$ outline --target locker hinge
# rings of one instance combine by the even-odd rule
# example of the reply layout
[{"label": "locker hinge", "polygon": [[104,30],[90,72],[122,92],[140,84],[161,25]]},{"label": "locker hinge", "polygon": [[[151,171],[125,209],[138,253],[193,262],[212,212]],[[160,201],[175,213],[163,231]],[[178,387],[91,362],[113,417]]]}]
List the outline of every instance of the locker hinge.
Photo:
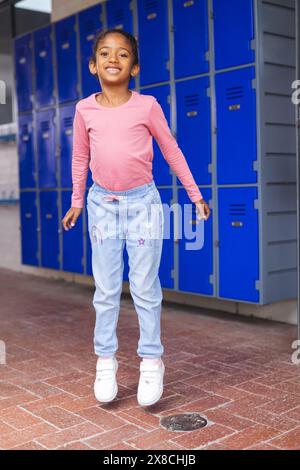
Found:
[{"label": "locker hinge", "polygon": [[171,98],[169,94],[167,97],[167,103],[170,104],[171,102]]},{"label": "locker hinge", "polygon": [[251,80],[252,88],[252,89],[256,89],[257,87],[257,83],[256,78],[254,78]]},{"label": "locker hinge", "polygon": [[169,70],[170,70],[170,60],[166,61],[166,69]]},{"label": "locker hinge", "polygon": [[81,265],[84,266],[84,257],[82,257],[81,260]]},{"label": "locker hinge", "polygon": [[214,245],[215,247],[219,248],[220,244],[219,240],[215,240]]},{"label": "locker hinge", "polygon": [[175,31],[175,27],[173,23],[170,28],[171,32],[174,32]]},{"label": "locker hinge", "polygon": [[254,199],[253,203],[254,201],[254,209],[257,209],[258,211],[259,207],[259,200],[258,199]]},{"label": "locker hinge", "polygon": [[253,38],[250,42],[250,48],[254,50],[255,50],[256,46],[256,40],[254,39]]},{"label": "locker hinge", "polygon": [[217,127],[214,127],[213,132],[215,134],[217,134],[217,129],[218,131]]},{"label": "locker hinge", "polygon": [[212,173],[213,169],[212,163],[209,163],[208,166],[208,172],[211,173]]},{"label": "locker hinge", "polygon": [[209,86],[206,90],[206,95],[207,97],[211,97],[211,90]]},{"label": "locker hinge", "polygon": [[210,274],[209,277],[209,283],[213,285],[214,283],[214,278],[215,280],[214,274]]},{"label": "locker hinge", "polygon": [[175,270],[173,269],[171,269],[171,278],[174,279],[175,279]]},{"label": "locker hinge", "polygon": [[133,11],[134,7],[133,5],[133,1],[132,0],[129,4],[129,10]]},{"label": "locker hinge", "polygon": [[210,60],[210,51],[206,51],[205,56],[205,60],[208,61]]},{"label": "locker hinge", "polygon": [[255,288],[256,290],[260,290],[261,286],[260,285],[260,280],[255,280]]},{"label": "locker hinge", "polygon": [[255,160],[253,162],[253,170],[257,172],[258,170],[258,162],[259,161]]},{"label": "locker hinge", "polygon": [[210,12],[210,18],[212,21],[215,17],[214,11],[212,9]]}]

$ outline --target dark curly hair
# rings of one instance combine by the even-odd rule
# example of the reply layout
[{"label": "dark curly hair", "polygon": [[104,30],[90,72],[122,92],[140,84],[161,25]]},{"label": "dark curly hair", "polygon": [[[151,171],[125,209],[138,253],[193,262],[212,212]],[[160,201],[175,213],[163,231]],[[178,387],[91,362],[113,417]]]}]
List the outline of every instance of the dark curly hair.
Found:
[{"label": "dark curly hair", "polygon": [[131,46],[131,47],[133,54],[133,61],[132,66],[139,64],[138,51],[138,45],[137,38],[128,32],[120,29],[113,28],[111,29],[104,29],[97,33],[92,48],[92,54],[89,59],[89,60],[96,64],[96,55],[99,42],[103,39],[109,34],[114,33],[122,34],[126,39]]}]

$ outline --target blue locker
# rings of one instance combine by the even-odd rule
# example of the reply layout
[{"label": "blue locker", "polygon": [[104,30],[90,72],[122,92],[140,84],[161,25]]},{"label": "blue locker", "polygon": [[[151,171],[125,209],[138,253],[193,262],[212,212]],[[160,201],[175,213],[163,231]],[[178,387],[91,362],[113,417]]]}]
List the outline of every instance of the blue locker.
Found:
[{"label": "blue locker", "polygon": [[37,112],[36,125],[37,139],[38,157],[39,179],[39,184],[40,188],[52,188],[57,187],[56,166],[56,136],[55,113],[55,109],[48,109],[50,110]]},{"label": "blue locker", "polygon": [[33,134],[33,118],[31,113],[29,114],[19,115],[18,125],[19,129],[18,149],[19,161],[19,168],[20,188],[36,188],[36,183],[35,176],[36,178],[35,165],[34,153]]},{"label": "blue locker", "polygon": [[38,256],[38,233],[37,210],[36,199],[37,195],[36,191],[25,192],[21,191],[20,194],[20,208],[21,230],[21,256],[22,264],[37,266],[39,265]]},{"label": "blue locker", "polygon": [[82,92],[84,98],[95,92],[99,91],[101,88],[99,80],[92,75],[89,70],[89,60],[92,53],[92,48],[94,40],[98,31],[102,30],[103,26],[101,19],[102,11],[102,5],[99,4],[79,12],[78,16],[80,41],[81,59]]},{"label": "blue locker", "polygon": [[167,0],[154,1],[144,0],[138,0],[138,27],[139,35],[138,39],[140,52],[140,64],[141,68],[140,75],[140,85],[143,86],[169,80],[169,51],[168,28],[168,21]]},{"label": "blue locker", "polygon": [[[83,232],[82,215],[77,220],[75,227],[67,231],[62,227],[63,239],[63,270],[65,271],[77,273],[84,273],[83,264]],[[62,205],[62,211],[63,217],[71,207],[71,199],[72,191],[61,191]]]},{"label": "blue locker", "polygon": [[76,20],[74,15],[55,23],[56,45],[57,69],[58,90],[59,102],[75,101],[79,98],[78,89],[78,80],[77,63],[78,57],[77,53],[76,32]]},{"label": "blue locker", "polygon": [[34,46],[35,68],[35,98],[36,108],[50,106],[55,104],[54,93],[53,55],[52,48],[52,26],[50,25],[34,32]]},{"label": "blue locker", "polygon": [[90,238],[88,228],[88,218],[87,205],[87,201],[88,191],[86,191],[85,195],[86,199],[84,208],[85,214],[85,230],[84,237],[86,249],[86,261],[85,274],[90,275],[92,275],[92,251]]},{"label": "blue locker", "polygon": [[174,69],[175,79],[181,78],[208,72],[209,70],[209,62],[206,56],[209,48],[208,31],[208,23],[207,0],[197,0],[191,1],[177,0],[173,0],[174,34],[174,49],[175,53],[174,64]]},{"label": "blue locker", "polygon": [[259,256],[258,211],[254,207],[254,201],[257,197],[257,187],[239,187],[237,188],[219,188],[218,193],[219,240],[219,296],[223,298],[236,300],[258,302],[259,300],[259,292],[256,288],[256,282],[259,278]]},{"label": "blue locker", "polygon": [[[211,129],[210,106],[210,99],[207,95],[207,90],[209,87],[209,77],[204,77],[192,80],[179,82],[176,85],[177,133],[177,142],[185,157],[195,180],[197,184],[211,184],[211,175],[210,171],[211,157]],[[177,177],[177,184],[182,184]]]},{"label": "blue locker", "polygon": [[61,181],[61,187],[72,187],[72,156],[73,134],[73,122],[75,111],[75,104],[65,106],[61,106],[59,111],[60,115],[60,159]]},{"label": "blue locker", "polygon": [[243,65],[255,61],[255,54],[251,47],[251,41],[254,37],[254,21],[253,0],[213,0],[214,22],[215,59],[215,66],[217,70],[234,66]]},{"label": "blue locker", "polygon": [[[156,185],[172,185],[172,176],[171,169],[169,165],[165,159],[161,151],[159,146],[153,137],[153,175]],[[164,86],[154,87],[143,89],[143,94],[155,96],[162,108],[168,122],[170,128],[170,105],[168,101],[170,90],[170,85],[162,85]]]},{"label": "blue locker", "polygon": [[162,288],[166,288],[173,289],[174,287],[173,268],[174,270],[174,221],[173,216],[170,209],[171,207],[171,202],[173,195],[172,189],[160,189],[158,188],[163,206],[164,214],[164,236],[162,254],[160,267],[159,272],[159,276]]},{"label": "blue locker", "polygon": [[31,34],[27,34],[21,37],[15,39],[15,72],[16,88],[18,103],[18,111],[21,112],[33,109],[32,108],[32,95],[33,91],[32,82],[32,55],[31,38]]},{"label": "blue locker", "polygon": [[[116,28],[120,30],[124,30],[129,32],[133,35],[133,22],[131,6],[131,0],[110,0],[106,2],[107,8],[107,22],[108,28]],[[129,89],[135,88],[135,79],[131,76],[129,83]]]},{"label": "blue locker", "polygon": [[[213,253],[212,230],[212,213],[208,221],[198,220],[196,212],[196,206],[190,200],[185,189],[178,189],[178,202],[180,206],[181,213],[178,219],[178,233],[179,239],[178,243],[179,251],[179,290],[187,292],[192,292],[207,295],[213,295],[213,285],[210,278],[213,274]],[[202,189],[203,198],[207,201],[212,197],[211,189]]]},{"label": "blue locker", "polygon": [[[129,262],[127,250],[125,245],[123,253],[123,255],[124,268],[123,269],[123,280],[129,282]],[[126,244],[126,241],[125,242]]]},{"label": "blue locker", "polygon": [[254,67],[250,67],[216,75],[215,79],[216,83],[217,131],[217,180],[218,184],[230,184],[253,183],[257,182],[257,174],[253,167],[254,161],[257,160],[256,109],[256,91],[252,87],[252,81],[255,77],[255,71]]},{"label": "blue locker", "polygon": [[57,191],[40,191],[40,210],[41,232],[41,265],[46,268],[59,269],[59,232],[60,228],[58,220],[58,204],[57,206],[58,198]]},{"label": "blue locker", "polygon": [[93,183],[92,174],[91,170],[89,168],[88,172],[87,181],[86,185],[88,189],[89,188],[91,187]]}]

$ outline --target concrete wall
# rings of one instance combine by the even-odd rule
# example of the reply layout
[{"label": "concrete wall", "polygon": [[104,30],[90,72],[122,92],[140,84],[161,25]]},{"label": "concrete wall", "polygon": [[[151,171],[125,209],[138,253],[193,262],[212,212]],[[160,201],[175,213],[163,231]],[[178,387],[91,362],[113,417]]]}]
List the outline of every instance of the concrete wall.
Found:
[{"label": "concrete wall", "polygon": [[102,3],[105,1],[103,0],[64,0],[65,1],[57,0],[52,0],[52,10],[51,19],[53,22],[61,19],[82,10],[96,4]]}]

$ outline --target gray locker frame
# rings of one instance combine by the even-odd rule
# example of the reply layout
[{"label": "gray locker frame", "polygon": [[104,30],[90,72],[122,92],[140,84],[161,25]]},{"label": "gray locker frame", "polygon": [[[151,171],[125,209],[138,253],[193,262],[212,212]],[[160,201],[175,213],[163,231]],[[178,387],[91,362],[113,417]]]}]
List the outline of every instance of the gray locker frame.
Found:
[{"label": "gray locker frame", "polygon": [[[295,11],[295,0],[253,0],[254,12],[254,40],[251,46],[255,51],[255,62],[216,71],[214,65],[214,43],[213,0],[207,0],[209,45],[207,56],[209,63],[209,71],[192,77],[187,77],[175,80],[174,74],[173,7],[172,0],[167,0],[168,16],[169,61],[165,66],[169,68],[170,80],[141,87],[138,75],[135,90],[142,93],[143,89],[168,84],[170,88],[169,102],[170,106],[170,128],[176,139],[176,83],[204,76],[209,77],[210,85],[208,92],[211,102],[211,140],[212,158],[209,170],[212,176],[212,183],[208,185],[199,185],[199,189],[210,188],[212,192],[212,198],[208,202],[213,211],[213,273],[210,278],[213,289],[213,295],[193,293],[194,295],[249,304],[260,305],[296,297],[296,270],[291,266],[295,258],[292,247],[289,254],[290,268],[280,269],[283,279],[285,271],[290,273],[290,281],[280,283],[282,290],[278,296],[278,288],[272,279],[270,268],[272,257],[268,256],[268,247],[272,245],[272,231],[268,227],[270,204],[273,203],[273,212],[280,211],[282,220],[292,200],[296,200],[295,181],[276,181],[283,195],[287,187],[290,191],[286,203],[280,205],[279,200],[275,205],[268,189],[279,175],[280,165],[276,166],[282,157],[278,156],[269,167],[266,158],[267,141],[266,130],[267,126],[264,102],[264,94],[269,91],[263,87],[268,67],[264,60],[264,55],[269,52],[264,40],[264,8]],[[235,70],[255,66],[255,79],[252,84],[256,89],[257,132],[257,160],[254,164],[257,171],[257,183],[228,185],[217,185],[216,174],[217,157],[216,136],[217,131],[216,110],[215,75],[226,71]],[[251,302],[238,299],[225,298],[218,295],[219,287],[219,255],[217,194],[220,187],[238,188],[256,186],[259,198],[254,201],[254,208],[258,210],[259,264],[260,279],[255,283],[259,292],[259,302]],[[59,196],[58,219],[60,243],[60,269],[62,269],[62,228],[59,221],[62,217],[61,202],[60,160],[59,135],[59,110],[56,69],[55,34],[54,27],[56,22],[52,22],[52,31],[55,103],[56,119],[57,175],[59,186],[53,189],[47,189],[42,191],[57,190]],[[179,265],[179,250],[178,241],[174,239],[174,267],[171,273],[174,283],[174,289],[163,288],[167,290],[181,292],[178,287]],[[38,175],[36,142],[34,138],[37,189],[38,235],[39,250],[38,257],[40,267],[41,259],[40,209],[39,197],[40,191]],[[289,34],[282,34],[281,28],[289,30],[290,23],[281,20],[274,24],[274,34],[281,45]],[[170,170],[172,185],[157,187],[172,189],[172,196],[171,204],[178,202],[178,189],[183,187],[176,184],[176,175]],[[83,209],[82,218],[84,243],[83,273],[87,275],[86,242],[87,233],[86,226],[86,215]],[[131,0],[129,6],[133,15],[133,34],[138,36],[137,0]],[[285,176],[289,178],[293,177],[294,169],[293,151],[291,153]],[[283,229],[281,240],[275,242],[280,246],[288,245],[292,246],[296,239],[286,240]],[[79,36],[78,12],[73,15],[76,19],[77,45],[77,55],[81,56]],[[102,6],[102,27],[107,28],[107,1]],[[81,62],[77,60],[80,96],[82,96]],[[291,207],[290,214],[291,221],[296,224],[296,211]],[[34,125],[36,121],[36,109],[33,95],[32,99],[33,107],[32,113]],[[287,100],[291,99],[291,90],[282,97],[288,107]],[[285,86],[290,87],[289,77],[279,77],[285,82]],[[278,67],[282,72],[285,65],[279,63]],[[31,44],[33,45],[33,30],[31,34]],[[34,73],[34,57],[32,63],[32,72]],[[33,94],[36,88],[33,80]],[[69,101],[61,106],[74,103]],[[284,107],[282,114],[284,120]],[[273,19],[277,18],[275,13]]]}]

